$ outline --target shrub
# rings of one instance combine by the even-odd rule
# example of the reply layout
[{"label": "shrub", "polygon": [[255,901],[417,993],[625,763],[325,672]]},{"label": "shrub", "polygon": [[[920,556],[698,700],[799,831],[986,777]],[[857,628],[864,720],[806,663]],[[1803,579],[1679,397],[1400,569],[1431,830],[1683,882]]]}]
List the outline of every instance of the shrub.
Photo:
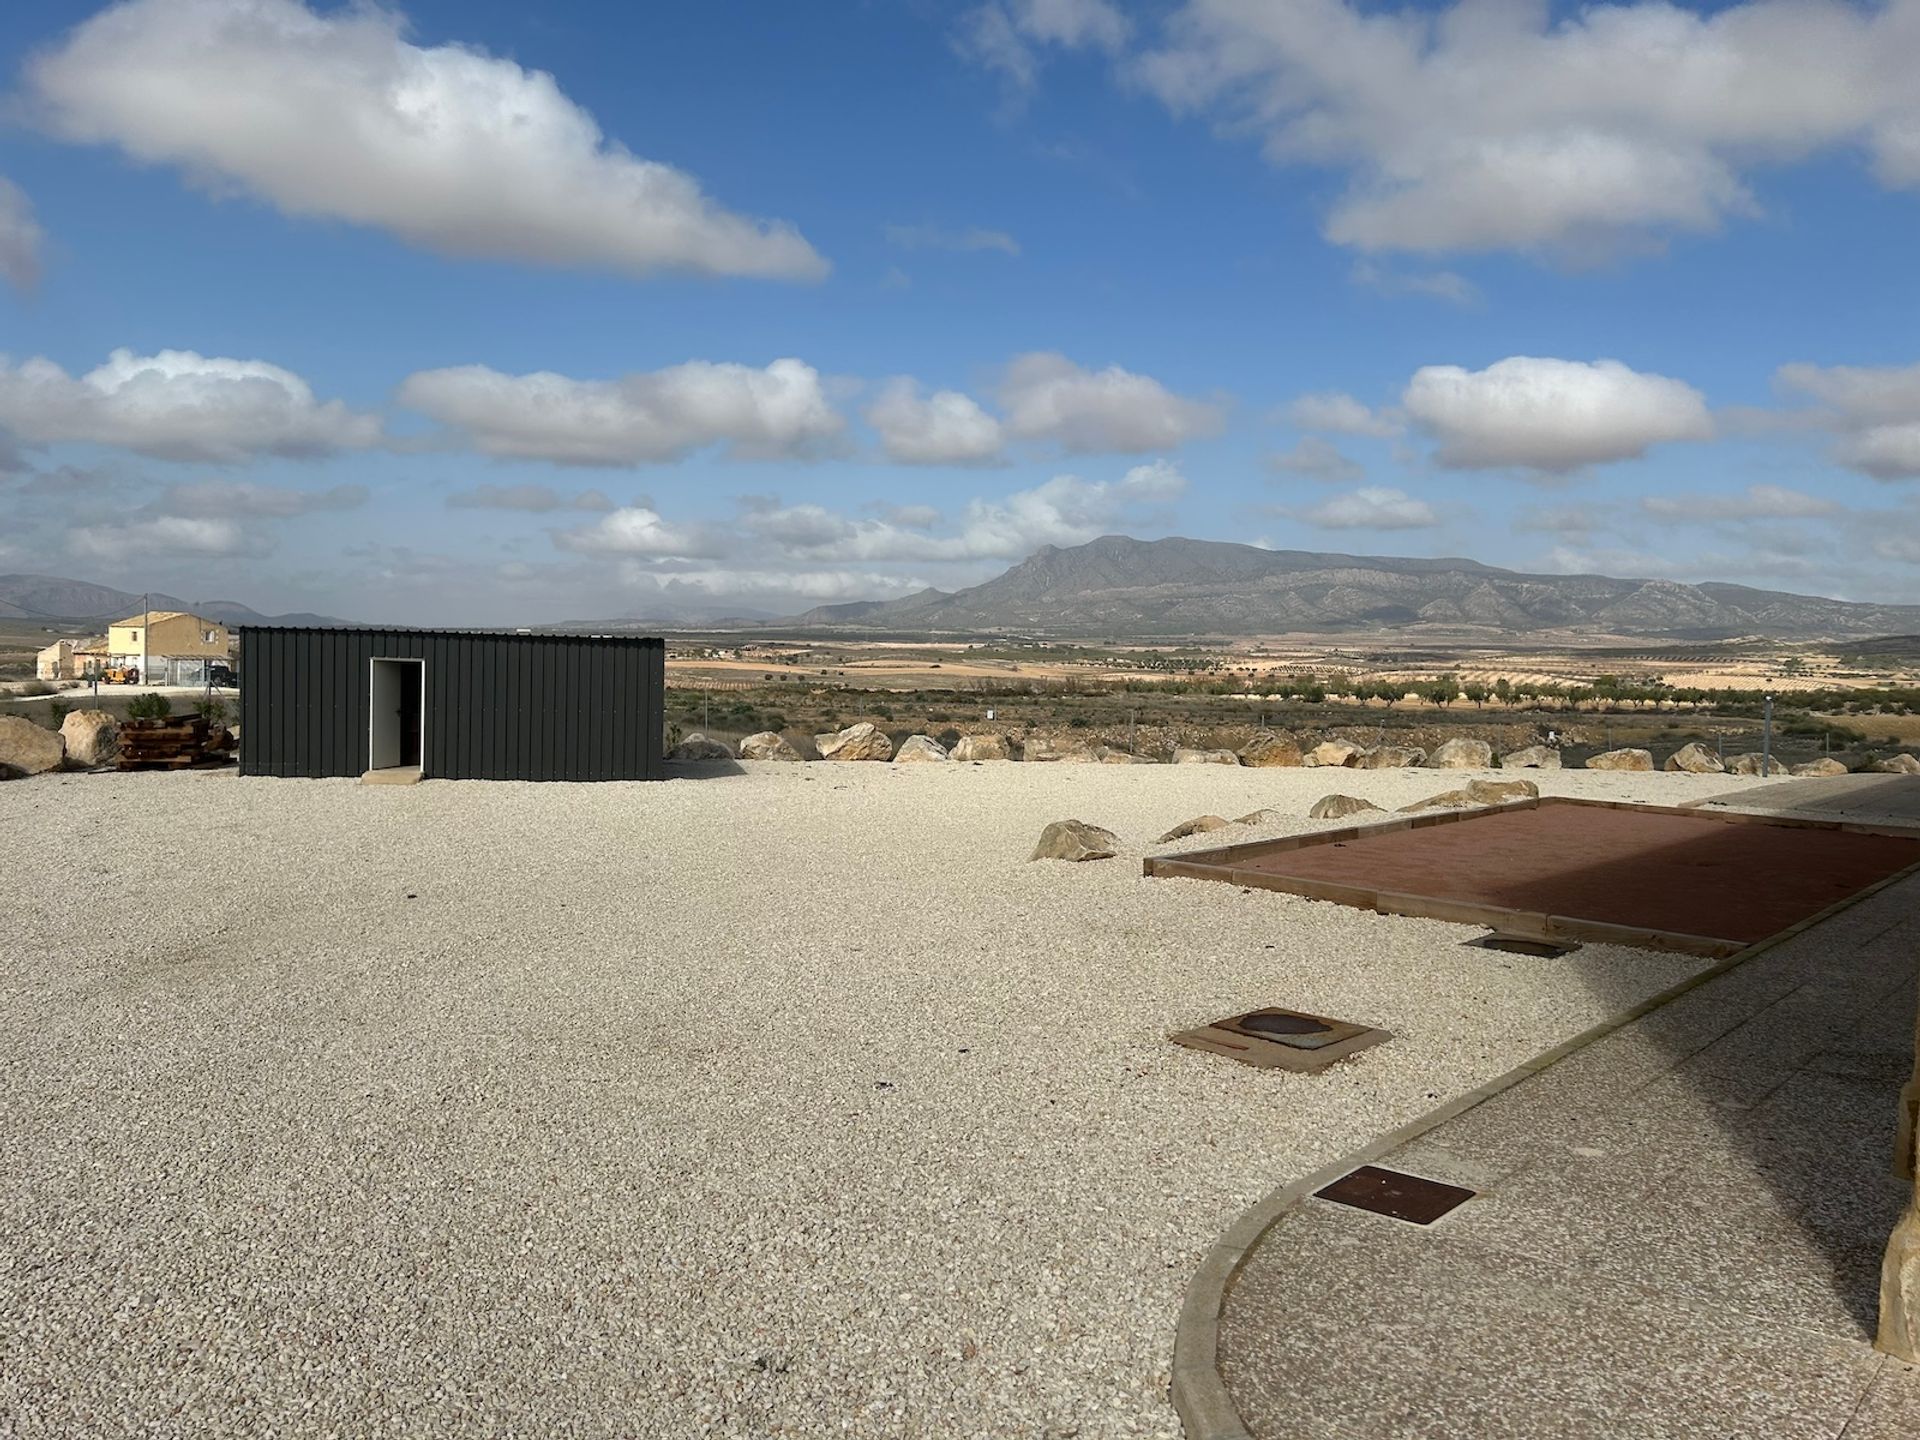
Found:
[{"label": "shrub", "polygon": [[17,693],[23,696],[39,697],[55,693],[55,687],[48,683],[36,679],[25,683],[18,687]]},{"label": "shrub", "polygon": [[224,724],[229,718],[230,710],[226,700],[218,698],[198,700],[194,707],[196,712],[211,724]]},{"label": "shrub", "polygon": [[157,693],[149,693],[135,697],[128,703],[127,710],[128,718],[136,720],[164,720],[171,715],[171,707],[167,698]]}]

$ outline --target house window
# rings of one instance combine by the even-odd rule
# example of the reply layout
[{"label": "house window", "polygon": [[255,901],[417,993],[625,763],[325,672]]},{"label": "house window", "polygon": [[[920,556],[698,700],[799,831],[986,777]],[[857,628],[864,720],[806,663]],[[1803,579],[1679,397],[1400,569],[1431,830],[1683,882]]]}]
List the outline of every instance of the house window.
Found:
[{"label": "house window", "polygon": [[213,630],[208,630],[203,633],[203,643],[212,644],[216,642],[216,634]]},{"label": "house window", "polygon": [[136,644],[140,643],[141,639],[141,633],[137,628],[131,632],[132,636],[132,642]]}]

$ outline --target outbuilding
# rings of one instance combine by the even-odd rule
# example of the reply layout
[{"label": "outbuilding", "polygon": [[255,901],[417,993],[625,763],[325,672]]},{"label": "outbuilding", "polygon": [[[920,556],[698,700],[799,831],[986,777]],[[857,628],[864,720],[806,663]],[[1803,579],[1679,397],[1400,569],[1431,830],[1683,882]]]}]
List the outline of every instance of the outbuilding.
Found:
[{"label": "outbuilding", "polygon": [[408,780],[415,778],[583,781],[664,778],[664,642],[660,638],[533,632],[247,626],[241,628],[240,770],[250,775]]}]

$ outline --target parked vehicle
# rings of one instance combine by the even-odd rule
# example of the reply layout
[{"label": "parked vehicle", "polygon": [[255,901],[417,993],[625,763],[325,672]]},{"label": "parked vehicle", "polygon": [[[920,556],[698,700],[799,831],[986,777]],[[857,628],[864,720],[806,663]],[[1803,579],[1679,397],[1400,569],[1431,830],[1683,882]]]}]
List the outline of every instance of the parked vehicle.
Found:
[{"label": "parked vehicle", "polygon": [[141,677],[138,666],[111,666],[105,670],[102,678],[109,684],[123,684],[136,685],[140,683]]},{"label": "parked vehicle", "polygon": [[215,663],[209,667],[209,684],[219,688],[237,688],[238,684],[237,675],[231,667],[225,664]]}]

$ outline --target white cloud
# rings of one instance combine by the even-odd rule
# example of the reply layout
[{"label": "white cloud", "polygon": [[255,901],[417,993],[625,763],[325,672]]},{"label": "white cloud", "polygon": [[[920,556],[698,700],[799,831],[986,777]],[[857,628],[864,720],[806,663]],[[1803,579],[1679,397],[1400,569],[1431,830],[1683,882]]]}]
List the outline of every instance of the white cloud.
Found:
[{"label": "white cloud", "polygon": [[1439,463],[1454,468],[1520,467],[1561,474],[1594,464],[1637,458],[1659,442],[1711,439],[1714,427],[1701,393],[1678,380],[1637,372],[1614,360],[1583,362],[1515,356],[1473,373],[1457,366],[1427,366],[1415,373],[1401,404],[1414,421],[1437,440]]},{"label": "white cloud", "polygon": [[130,556],[162,556],[220,558],[249,554],[264,554],[271,546],[232,519],[161,515],[123,523],[74,527],[68,534],[69,549],[77,556],[125,564]]},{"label": "white cloud", "polygon": [[1904,367],[1820,367],[1805,363],[1782,366],[1775,377],[1780,386],[1805,394],[1824,407],[1815,420],[1838,433],[1833,457],[1843,465],[1880,480],[1920,479],[1920,364]]},{"label": "white cloud", "polygon": [[958,391],[940,390],[926,397],[911,379],[901,378],[887,382],[865,414],[869,424],[879,433],[888,458],[907,464],[980,464],[998,459],[1003,443],[1002,425],[972,398]]},{"label": "white cloud", "polygon": [[371,493],[363,484],[341,484],[320,491],[277,487],[248,482],[207,481],[168,487],[157,504],[159,509],[170,515],[197,517],[246,516],[260,518],[286,518],[328,511],[345,511],[365,505]]},{"label": "white cloud", "polygon": [[0,279],[22,290],[32,289],[40,273],[40,252],[44,237],[30,200],[20,188],[5,177],[0,175]]},{"label": "white cloud", "polygon": [[939,517],[920,514],[879,519],[852,518],[813,503],[785,506],[767,503],[749,506],[739,521],[740,530],[786,555],[814,562],[952,562],[1021,559],[1043,545],[1078,545],[1182,495],[1188,484],[1179,468],[1163,460],[1132,467],[1118,482],[1090,482],[1069,474],[1055,477],[1038,486],[996,499],[975,498],[945,533],[936,533]]},{"label": "white cloud", "polygon": [[664,595],[687,592],[719,598],[794,598],[817,604],[856,599],[890,598],[927,588],[924,579],[878,572],[711,568],[661,573],[635,570],[629,580],[655,579]]},{"label": "white cloud", "polygon": [[1015,257],[1021,255],[1021,247],[1015,238],[1006,231],[976,227],[952,230],[930,225],[890,225],[885,228],[886,241],[896,247],[909,250],[929,249],[971,252],[993,250]]},{"label": "white cloud", "polygon": [[1039,46],[1047,45],[1069,48],[1094,47],[1113,53],[1121,49],[1132,31],[1126,16],[1108,0],[988,0],[963,14],[954,35],[954,47],[963,57],[986,68],[998,71],[1016,93],[1032,90],[1040,65]]},{"label": "white cloud", "polygon": [[1369,260],[1360,260],[1351,268],[1350,277],[1355,284],[1385,296],[1418,295],[1464,306],[1476,304],[1481,299],[1480,290],[1470,281],[1454,271],[1408,272],[1382,267]]},{"label": "white cloud", "polygon": [[1821,150],[1864,148],[1887,187],[1920,185],[1920,23],[1911,0],[1861,6],[1821,0],[1749,0],[1702,12],[1655,0],[1566,9],[1463,1],[1443,10],[1362,8],[1342,0],[1299,0],[1265,5],[1242,0],[1188,0],[1169,23],[1167,43],[1137,66],[1144,83],[1177,110],[1207,110],[1261,132],[1273,163],[1331,166],[1350,178],[1325,223],[1329,240],[1369,251],[1543,250],[1586,255],[1642,246],[1673,232],[1705,232],[1758,209],[1745,176],[1757,164],[1794,162]]},{"label": "white cloud", "polygon": [[563,548],[586,554],[672,558],[699,558],[715,556],[723,552],[721,537],[701,526],[682,527],[668,523],[658,512],[647,506],[631,506],[610,511],[591,525],[569,531],[555,532],[554,541]]},{"label": "white cloud", "polygon": [[1442,522],[1431,505],[1400,490],[1382,487],[1363,487],[1352,492],[1334,497],[1300,513],[1300,518],[1320,528],[1398,530],[1434,527]]},{"label": "white cloud", "polygon": [[1112,366],[1097,372],[1085,370],[1058,353],[1038,352],[1018,356],[1009,366],[998,390],[1008,432],[1018,438],[1053,441],[1069,451],[1089,453],[1135,453],[1176,448],[1187,441],[1217,433],[1224,421],[1223,407],[1175,395],[1156,380]]},{"label": "white cloud", "polygon": [[1391,437],[1399,434],[1403,428],[1395,417],[1375,411],[1344,392],[1323,392],[1301,396],[1287,407],[1283,418],[1299,429],[1371,437]]},{"label": "white cloud", "polygon": [[1292,450],[1268,455],[1266,466],[1277,475],[1295,475],[1332,483],[1349,483],[1364,477],[1364,468],[1323,438],[1311,435],[1302,439]]},{"label": "white cloud", "polygon": [[354,413],[339,401],[318,402],[302,377],[267,362],[202,356],[190,351],[165,350],[147,358],[120,348],[103,365],[76,379],[49,360],[35,357],[16,366],[0,358],[0,426],[27,444],[78,442],[115,446],[159,459],[229,463],[267,455],[310,456],[375,445],[381,440],[381,424],[375,417]]},{"label": "white cloud", "polygon": [[1701,494],[1682,496],[1651,495],[1641,498],[1641,508],[1650,515],[1669,520],[1706,522],[1780,518],[1813,518],[1838,514],[1844,508],[1837,502],[1772,484],[1756,484],[1737,494]]},{"label": "white cloud", "polygon": [[399,386],[400,402],[463,434],[478,450],[491,455],[577,465],[628,466],[672,461],[710,445],[723,444],[734,457],[754,459],[795,458],[817,453],[840,435],[845,423],[829,402],[818,372],[798,359],[780,359],[761,369],[738,364],[696,361],[612,381],[579,380],[546,371],[513,377],[480,365],[414,373]]},{"label": "white cloud", "polygon": [[615,510],[615,504],[599,490],[585,490],[569,496],[541,483],[504,486],[483,483],[451,494],[446,498],[449,508],[499,509],[532,513],[546,513],[564,510],[603,512]]},{"label": "white cloud", "polygon": [[552,76],[463,45],[415,46],[399,13],[367,4],[316,13],[295,0],[126,0],[91,17],[27,65],[28,92],[45,127],[69,141],[114,144],[142,162],[175,165],[209,189],[248,191],[290,214],[379,227],[437,253],[644,273],[666,268],[717,274],[816,280],[827,265],[791,226],[746,218],[719,206],[682,170],[637,156],[604,136],[591,116],[562,92]]}]

